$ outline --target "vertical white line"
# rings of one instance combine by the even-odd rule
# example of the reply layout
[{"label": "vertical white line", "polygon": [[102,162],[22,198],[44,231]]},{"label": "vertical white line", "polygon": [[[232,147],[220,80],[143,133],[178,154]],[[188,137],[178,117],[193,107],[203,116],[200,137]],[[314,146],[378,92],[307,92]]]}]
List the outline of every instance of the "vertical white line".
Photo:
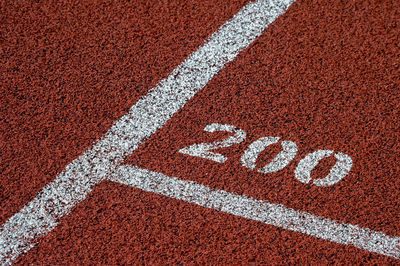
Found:
[{"label": "vertical white line", "polygon": [[131,166],[121,166],[115,171],[110,180],[141,189],[145,191],[152,192],[220,211],[261,222],[293,231],[302,233],[319,238],[346,245],[353,245],[361,249],[400,259],[400,237],[393,237],[388,235],[355,225],[342,223],[305,212],[298,211],[285,207],[284,205],[271,203],[223,191],[210,188],[192,181],[183,180],[173,177],[169,177],[163,174]]},{"label": "vertical white line", "polygon": [[208,39],[205,44],[192,54],[182,63],[165,79],[152,89],[131,108],[129,112],[113,125],[111,129],[91,148],[71,163],[57,176],[53,182],[45,186],[34,199],[8,220],[0,229],[0,264],[9,264],[22,253],[27,251],[34,246],[38,238],[50,232],[57,224],[59,219],[70,212],[75,205],[85,199],[94,186],[111,174],[115,168],[147,138],[160,128],[192,97],[210,81],[226,64],[234,59],[240,51],[247,47],[280,15],[289,7],[294,0],[260,0],[248,4]]}]

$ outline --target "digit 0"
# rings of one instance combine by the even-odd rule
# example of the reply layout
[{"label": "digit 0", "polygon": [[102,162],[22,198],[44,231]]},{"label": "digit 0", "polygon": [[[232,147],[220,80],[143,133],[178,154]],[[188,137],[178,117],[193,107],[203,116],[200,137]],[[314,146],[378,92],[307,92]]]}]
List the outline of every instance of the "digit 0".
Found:
[{"label": "digit 0", "polygon": [[[282,151],[268,164],[262,168],[261,168],[256,171],[263,173],[271,173],[276,172],[282,169],[288,165],[293,159],[296,155],[297,151],[297,146],[294,142],[290,141],[281,141]],[[250,169],[256,169],[256,161],[261,152],[265,150],[269,146],[278,142],[280,138],[278,137],[263,137],[250,144],[247,148],[241,158],[242,165]]]},{"label": "digit 0", "polygon": [[[313,182],[316,186],[329,186],[335,184],[345,177],[348,174],[352,167],[352,161],[351,157],[343,153],[338,152],[334,155],[337,160],[335,164],[330,171],[330,173],[326,176],[324,178],[314,179]],[[318,150],[309,154],[301,160],[295,170],[295,176],[300,182],[305,183],[309,183],[311,180],[311,172],[318,164],[322,159],[330,156],[335,152],[331,150]]]}]

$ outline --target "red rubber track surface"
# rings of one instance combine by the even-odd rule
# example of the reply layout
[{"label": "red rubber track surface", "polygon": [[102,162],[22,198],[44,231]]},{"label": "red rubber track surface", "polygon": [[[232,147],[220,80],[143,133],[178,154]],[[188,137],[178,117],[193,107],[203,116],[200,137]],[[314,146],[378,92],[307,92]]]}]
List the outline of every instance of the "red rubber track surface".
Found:
[{"label": "red rubber track surface", "polygon": [[243,6],[243,0],[227,5],[217,1],[185,1],[161,4],[157,1],[137,1],[130,3],[85,2],[77,1],[68,4],[57,2],[36,3],[27,2],[2,5],[2,35],[5,40],[1,46],[2,70],[2,81],[1,130],[2,134],[1,161],[2,178],[1,183],[1,219],[2,223],[31,199],[74,159],[84,152],[92,143],[104,134],[117,119],[127,112],[136,101],[176,67],[212,33]]},{"label": "red rubber track surface", "polygon": [[[400,80],[399,76],[400,58],[400,6],[394,1],[308,1],[298,0],[249,47],[219,73],[170,120],[127,159],[126,163],[231,192],[279,204],[346,223],[355,224],[391,235],[400,236],[400,165],[398,161],[400,154]],[[1,4],[1,28],[0,63],[1,74],[0,137],[0,220],[2,224],[29,201],[74,159],[80,155],[151,88],[166,76],[226,21],[245,5],[246,1],[211,1],[136,1],[132,3],[78,2],[20,2]],[[397,260],[349,246],[333,243],[140,190],[106,180],[100,184],[34,248],[17,259],[20,264],[38,264],[209,263],[341,263],[345,264],[362,263],[396,264]],[[353,158],[353,167],[349,175],[332,187],[319,187],[299,182],[293,175],[300,158],[318,149],[328,149],[346,153]],[[255,140],[265,136],[273,136],[298,143],[298,154],[294,161],[281,171],[270,174],[262,174],[243,167],[240,162],[241,153]],[[237,146],[217,150],[229,158],[225,164],[177,153],[179,149],[197,143],[214,141],[227,135],[203,132],[204,127],[210,123],[232,124],[246,131],[247,139]],[[322,161],[312,173],[313,178],[327,175],[335,160],[331,158]],[[274,145],[258,159],[257,166],[263,166],[279,152],[279,145]]]}]

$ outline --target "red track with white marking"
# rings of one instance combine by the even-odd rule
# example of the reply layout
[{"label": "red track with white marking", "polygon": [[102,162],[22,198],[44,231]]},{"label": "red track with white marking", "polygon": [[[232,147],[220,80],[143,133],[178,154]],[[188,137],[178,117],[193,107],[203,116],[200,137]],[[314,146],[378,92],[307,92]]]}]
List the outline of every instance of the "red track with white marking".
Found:
[{"label": "red track with white marking", "polygon": [[194,263],[351,264],[367,263],[398,264],[400,257],[400,130],[400,47],[400,7],[393,1],[319,1],[265,0],[228,2],[211,0],[207,1],[136,1],[132,3],[96,3],[24,2],[1,4],[1,59],[0,155],[1,193],[0,264],[190,264]]}]

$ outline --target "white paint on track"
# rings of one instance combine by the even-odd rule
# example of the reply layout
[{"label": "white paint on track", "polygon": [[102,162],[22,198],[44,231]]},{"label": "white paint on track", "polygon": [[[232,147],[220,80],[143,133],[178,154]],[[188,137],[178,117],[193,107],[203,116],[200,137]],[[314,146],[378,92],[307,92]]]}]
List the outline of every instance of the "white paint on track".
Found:
[{"label": "white paint on track", "polygon": [[210,188],[192,181],[183,180],[173,177],[169,177],[163,174],[132,166],[120,166],[110,179],[113,181],[144,190],[184,201],[238,216],[258,221],[292,231],[299,232],[322,239],[346,245],[353,245],[359,248],[384,255],[400,259],[400,237],[393,237],[388,235],[355,225],[340,223],[330,219],[288,208],[280,204],[275,204],[223,191]]},{"label": "white paint on track", "polygon": [[232,136],[230,136],[225,139],[211,143],[205,143],[195,144],[185,148],[180,149],[179,152],[185,154],[206,159],[212,160],[219,163],[223,163],[228,159],[224,155],[210,151],[211,150],[222,148],[226,148],[232,146],[232,145],[241,143],[246,137],[246,133],[242,130],[231,125],[226,125],[215,123],[208,125],[204,128],[204,131],[209,132],[217,132],[224,131],[229,132],[235,134]]},{"label": "white paint on track", "polygon": [[241,51],[247,47],[280,15],[289,7],[294,0],[260,0],[248,4],[231,19],[223,25],[196,51],[183,62],[165,79],[152,89],[131,108],[129,112],[116,122],[108,132],[81,156],[68,165],[52,182],[44,187],[31,202],[26,205],[0,228],[0,264],[11,264],[21,253],[26,252],[36,244],[39,237],[43,236],[55,228],[60,218],[68,214],[74,206],[86,198],[94,186],[109,176],[122,161],[130,154],[146,139],[162,126],[192,97],[201,89],[223,68],[225,64],[233,60]]},{"label": "white paint on track", "polygon": [[[297,153],[297,146],[294,142],[290,141],[282,141],[281,145],[283,150],[269,163],[265,166],[258,170],[258,172],[267,174],[279,171],[286,167],[295,157]],[[250,169],[255,169],[258,156],[269,146],[278,142],[280,138],[278,137],[263,137],[250,144],[247,148],[241,158],[242,165]]]},{"label": "white paint on track", "polygon": [[[335,184],[345,177],[351,169],[353,164],[351,157],[346,154],[338,152],[334,155],[337,161],[333,167],[330,172],[326,177],[313,180],[313,183],[318,186],[330,186]],[[331,150],[318,150],[314,152],[309,154],[301,160],[295,170],[295,176],[300,182],[305,183],[309,183],[311,180],[311,172],[321,160],[330,156],[335,152]]]}]

